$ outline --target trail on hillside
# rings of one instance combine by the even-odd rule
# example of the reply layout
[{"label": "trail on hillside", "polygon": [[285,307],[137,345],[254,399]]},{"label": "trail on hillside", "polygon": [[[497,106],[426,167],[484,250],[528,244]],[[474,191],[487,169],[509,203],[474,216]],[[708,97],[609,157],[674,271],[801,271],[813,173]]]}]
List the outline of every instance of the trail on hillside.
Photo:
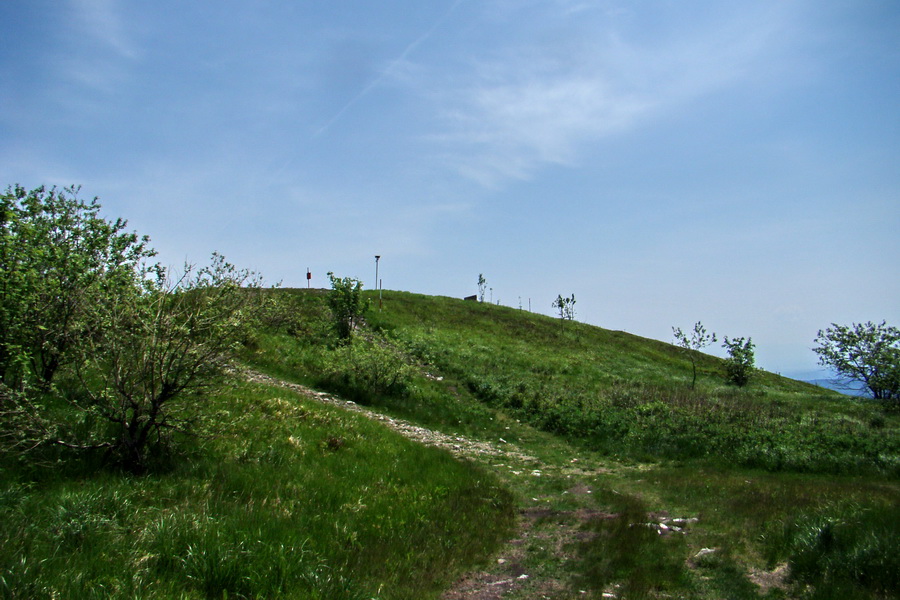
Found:
[{"label": "trail on hillside", "polygon": [[[446,450],[458,458],[478,462],[512,484],[522,497],[518,503],[519,517],[515,533],[483,569],[464,575],[441,596],[441,600],[557,600],[582,597],[597,597],[597,591],[579,590],[574,562],[579,560],[577,548],[596,535],[585,525],[604,519],[616,519],[619,515],[602,510],[592,495],[596,479],[609,472],[605,467],[591,466],[574,452],[569,459],[547,463],[523,451],[515,444],[500,438],[494,443],[436,431],[375,411],[339,397],[245,368],[244,373],[249,381],[288,389],[312,400],[354,412],[381,423],[411,440]],[[647,521],[631,525],[654,528],[660,536],[690,534],[690,527],[697,519],[687,519],[660,512],[647,514]],[[760,572],[758,581],[751,577],[761,590],[782,585],[786,575]],[[614,584],[600,593],[601,598],[619,598],[619,587]],[[551,480],[557,485],[543,485]]]},{"label": "trail on hillside", "polygon": [[[520,507],[516,532],[485,569],[466,574],[441,596],[442,600],[498,600],[502,598],[558,598],[567,593],[568,586],[557,578],[540,576],[526,567],[534,561],[527,555],[536,548],[555,556],[557,561],[571,560],[569,547],[585,535],[579,529],[583,523],[600,515],[597,511],[585,508],[571,511],[552,511],[542,506],[544,498],[533,497],[530,506]],[[579,481],[579,475],[590,474],[575,462],[563,468],[542,463],[536,458],[520,450],[516,445],[501,439],[494,443],[456,435],[449,435],[413,424],[407,421],[382,414],[339,397],[251,370],[244,370],[248,381],[285,388],[312,400],[354,412],[381,423],[411,440],[444,449],[457,457],[482,463],[504,477],[539,478],[554,474],[576,479],[570,492],[573,498],[590,495],[591,489]]]},{"label": "trail on hillside", "polygon": [[502,447],[486,442],[474,440],[461,436],[453,436],[415,425],[407,421],[382,414],[355,403],[324,392],[316,391],[302,385],[285,381],[254,371],[247,370],[246,374],[249,381],[282,387],[317,401],[361,414],[369,418],[380,422],[407,438],[420,443],[445,449],[456,456],[465,458],[490,457],[534,463],[537,459],[523,453],[513,444],[506,444]]}]

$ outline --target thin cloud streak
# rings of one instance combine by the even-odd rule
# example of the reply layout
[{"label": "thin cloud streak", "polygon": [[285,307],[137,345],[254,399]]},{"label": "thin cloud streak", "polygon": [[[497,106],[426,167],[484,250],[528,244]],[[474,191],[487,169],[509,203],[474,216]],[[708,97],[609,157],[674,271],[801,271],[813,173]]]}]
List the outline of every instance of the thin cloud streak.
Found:
[{"label": "thin cloud streak", "polygon": [[71,6],[76,20],[80,23],[81,29],[104,46],[113,50],[121,57],[130,59],[137,58],[137,49],[126,35],[122,20],[117,10],[117,2],[113,0],[72,0]]},{"label": "thin cloud streak", "polygon": [[349,101],[327,122],[313,134],[313,138],[319,137],[341,119],[346,112],[378,86],[387,78],[393,76],[400,65],[405,63],[409,55],[419,46],[433,35],[437,30],[457,8],[465,0],[456,0],[435,23],[429,30],[412,42],[371,82]]}]

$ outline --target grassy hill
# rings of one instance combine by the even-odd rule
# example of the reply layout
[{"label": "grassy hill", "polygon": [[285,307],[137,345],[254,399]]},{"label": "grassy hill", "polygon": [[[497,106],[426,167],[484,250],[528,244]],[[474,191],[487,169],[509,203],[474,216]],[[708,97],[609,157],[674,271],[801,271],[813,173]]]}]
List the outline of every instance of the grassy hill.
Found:
[{"label": "grassy hill", "polygon": [[721,359],[700,355],[697,388],[691,389],[691,364],[678,348],[658,341],[488,304],[385,291],[381,310],[373,307],[351,345],[334,344],[323,290],[276,290],[267,317],[241,351],[238,361],[271,376],[329,391],[417,425],[515,452],[474,454],[462,462],[444,451],[415,444],[379,424],[281,387],[235,379],[233,385],[195,407],[199,435],[179,438],[169,464],[142,478],[128,477],[61,453],[46,453],[36,465],[4,457],[0,465],[0,598],[437,598],[453,585],[448,599],[479,598],[476,588],[504,591],[504,598],[886,598],[900,593],[900,416],[879,406],[768,373],[759,373],[745,389],[726,384]]},{"label": "grassy hill", "polygon": [[[589,449],[611,455],[634,458],[698,459],[777,471],[900,474],[900,453],[895,418],[877,405],[855,401],[831,391],[762,371],[744,389],[727,384],[722,359],[699,354],[697,386],[691,389],[691,365],[681,348],[655,340],[499,306],[399,292],[384,292],[383,310],[372,310],[367,317],[369,327],[382,336],[376,346],[370,342],[342,363],[343,372],[336,377],[331,357],[312,346],[298,346],[290,334],[269,335],[261,352],[250,358],[278,375],[292,377],[389,409],[433,426],[469,424],[468,432],[483,427],[484,408],[495,409]],[[401,374],[394,390],[382,389],[372,365],[401,373],[401,365],[414,365]],[[314,322],[316,295],[296,295],[297,311]],[[416,370],[443,378],[438,382],[414,376]]]},{"label": "grassy hill", "polygon": [[[247,360],[269,372],[327,389],[442,431],[515,444],[538,458],[544,476],[539,483],[500,471],[519,499],[520,514],[527,515],[538,498],[557,527],[573,527],[591,542],[569,545],[555,556],[566,563],[555,570],[535,562],[530,568],[563,585],[599,595],[619,590],[617,597],[760,597],[876,597],[898,587],[897,536],[900,460],[899,417],[876,403],[860,401],[805,383],[761,371],[745,389],[727,385],[721,359],[700,356],[697,389],[690,389],[691,365],[680,349],[654,340],[498,306],[386,290],[381,310],[373,309],[367,316],[368,327],[350,352],[295,343],[310,332],[269,332]],[[630,525],[673,513],[701,519],[688,539],[634,539]],[[322,299],[316,293],[285,291],[311,330]],[[795,577],[768,589],[748,583],[757,574],[785,573],[788,562]],[[572,509],[574,491],[589,487],[591,499]],[[571,462],[592,467],[572,475]],[[574,514],[605,514],[582,522]],[[623,563],[610,560],[610,555],[629,556]],[[695,560],[704,548],[716,551]],[[838,529],[841,541],[831,540]]]}]

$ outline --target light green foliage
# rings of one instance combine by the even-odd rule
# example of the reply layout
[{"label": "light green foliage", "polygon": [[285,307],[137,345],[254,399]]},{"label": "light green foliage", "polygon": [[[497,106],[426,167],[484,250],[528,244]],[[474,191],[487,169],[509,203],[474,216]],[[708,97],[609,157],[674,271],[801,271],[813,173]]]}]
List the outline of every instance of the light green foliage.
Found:
[{"label": "light green foliage", "polygon": [[7,388],[22,392],[35,385],[45,388],[51,384],[57,371],[71,360],[71,350],[95,334],[97,307],[122,293],[131,293],[134,285],[134,272],[141,262],[156,253],[148,247],[148,239],[124,231],[125,220],[108,221],[99,216],[100,206],[97,200],[85,202],[78,198],[78,188],[49,189],[41,187],[29,192],[16,185],[0,198],[0,331],[0,378]]},{"label": "light green foliage", "polygon": [[861,324],[854,323],[850,326],[834,324],[830,327],[819,331],[814,341],[818,345],[812,349],[819,357],[820,364],[833,369],[839,376],[863,384],[870,392],[875,399],[900,403],[900,329],[888,325],[883,321],[879,324],[869,322]]},{"label": "light green foliage", "polygon": [[124,232],[125,220],[110,222],[99,216],[100,206],[95,198],[90,204],[77,199],[78,188],[27,191],[17,186],[3,196],[0,226],[0,290],[4,295],[0,316],[0,441],[4,450],[18,452],[54,446],[80,450],[106,450],[106,457],[133,471],[144,471],[151,456],[166,448],[171,432],[189,429],[200,412],[191,400],[214,386],[236,344],[247,339],[255,315],[256,297],[241,286],[260,287],[258,278],[227,263],[222,256],[214,253],[211,266],[197,270],[187,266],[182,277],[171,281],[162,267],[144,262],[155,254],[148,246],[148,239]]},{"label": "light green foliage", "polygon": [[362,281],[348,277],[339,278],[329,271],[328,275],[332,289],[327,298],[328,305],[332,313],[334,328],[339,340],[349,342],[352,338],[353,333],[371,304],[362,298]]},{"label": "light green foliage", "polygon": [[327,379],[326,385],[350,399],[366,402],[377,396],[399,396],[405,393],[414,374],[414,369],[382,338],[364,337],[345,349],[338,349],[329,353],[325,374]]},{"label": "light green foliage", "polygon": [[697,377],[697,366],[698,354],[702,349],[717,341],[715,333],[708,333],[700,321],[698,321],[689,335],[684,333],[681,328],[673,327],[673,332],[676,343],[690,359],[692,368],[692,378],[691,389],[695,388]]},{"label": "light green foliage", "polygon": [[729,355],[725,362],[726,373],[729,381],[740,388],[747,385],[755,370],[754,344],[752,342],[752,338],[735,338],[731,340],[726,336],[724,340],[723,346],[727,351]]}]

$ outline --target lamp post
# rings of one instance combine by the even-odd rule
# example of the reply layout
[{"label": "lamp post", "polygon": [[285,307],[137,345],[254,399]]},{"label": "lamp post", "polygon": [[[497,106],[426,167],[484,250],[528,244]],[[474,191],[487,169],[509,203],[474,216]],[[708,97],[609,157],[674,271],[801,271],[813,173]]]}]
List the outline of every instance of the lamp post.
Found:
[{"label": "lamp post", "polygon": [[379,291],[379,310],[381,310],[382,303],[381,296],[381,292],[379,282],[378,270],[379,268],[379,261],[381,257],[380,255],[375,255],[376,267],[376,273],[375,286]]}]

